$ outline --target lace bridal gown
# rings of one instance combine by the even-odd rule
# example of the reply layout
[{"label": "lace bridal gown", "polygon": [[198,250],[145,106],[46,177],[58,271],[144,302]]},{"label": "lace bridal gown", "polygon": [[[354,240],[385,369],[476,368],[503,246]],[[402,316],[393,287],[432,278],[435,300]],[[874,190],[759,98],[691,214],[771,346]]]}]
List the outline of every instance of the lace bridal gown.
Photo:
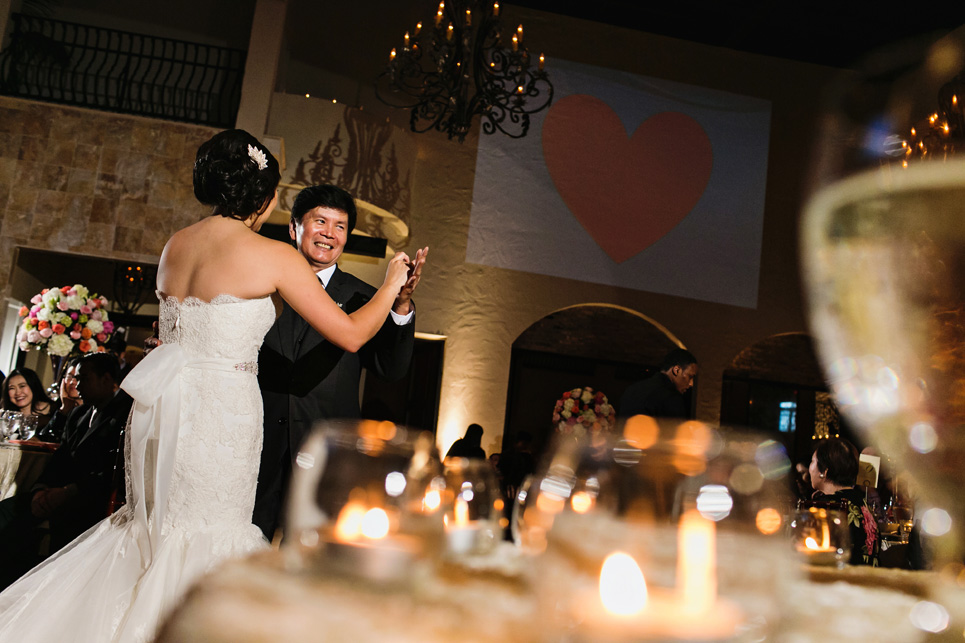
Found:
[{"label": "lace bridal gown", "polygon": [[251,523],[262,442],[262,405],[256,377],[257,354],[264,336],[276,318],[271,298],[246,300],[223,294],[208,303],[195,299],[160,298],[160,345],[125,378],[124,387],[136,401],[126,436],[127,506],[93,527],[0,594],[0,640],[4,642],[91,641],[152,641],[159,623],[195,579],[226,558],[267,546],[259,529]]}]

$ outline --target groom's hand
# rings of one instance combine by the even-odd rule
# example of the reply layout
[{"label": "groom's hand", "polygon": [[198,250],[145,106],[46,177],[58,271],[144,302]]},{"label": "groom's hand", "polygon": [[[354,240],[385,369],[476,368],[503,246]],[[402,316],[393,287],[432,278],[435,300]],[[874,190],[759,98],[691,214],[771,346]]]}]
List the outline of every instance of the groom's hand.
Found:
[{"label": "groom's hand", "polygon": [[409,267],[408,277],[393,305],[392,311],[400,315],[407,315],[411,309],[411,297],[421,278],[422,269],[425,263],[428,252],[428,246],[416,252],[415,259]]}]

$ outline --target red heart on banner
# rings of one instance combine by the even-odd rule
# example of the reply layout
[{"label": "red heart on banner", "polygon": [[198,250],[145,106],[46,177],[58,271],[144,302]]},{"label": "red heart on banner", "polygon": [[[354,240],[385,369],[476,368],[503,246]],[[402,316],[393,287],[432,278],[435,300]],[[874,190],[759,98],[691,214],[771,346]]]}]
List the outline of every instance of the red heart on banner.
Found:
[{"label": "red heart on banner", "polygon": [[692,117],[676,112],[659,113],[644,121],[630,138],[616,113],[605,102],[590,95],[574,94],[554,103],[543,122],[542,137],[544,160],[558,192],[575,217],[613,261],[622,263],[662,238],[690,213],[703,194],[709,180],[713,163],[713,152],[708,135]]}]

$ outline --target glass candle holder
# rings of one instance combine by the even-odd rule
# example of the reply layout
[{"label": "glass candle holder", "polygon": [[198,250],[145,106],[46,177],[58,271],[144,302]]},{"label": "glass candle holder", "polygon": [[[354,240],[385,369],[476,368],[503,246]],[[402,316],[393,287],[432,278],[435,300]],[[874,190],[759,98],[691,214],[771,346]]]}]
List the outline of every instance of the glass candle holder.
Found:
[{"label": "glass candle holder", "polygon": [[632,418],[616,436],[559,444],[545,471],[537,475],[523,508],[520,531],[528,539],[538,518],[546,534],[546,547],[537,564],[533,580],[543,601],[543,610],[562,638],[575,641],[708,640],[758,640],[772,632],[780,614],[781,584],[796,575],[783,539],[789,462],[781,445],[744,433],[723,434],[699,422],[662,423],[650,418]]},{"label": "glass candle holder", "polygon": [[447,500],[444,517],[446,550],[450,556],[473,555],[485,554],[493,550],[501,536],[499,523],[502,507],[501,495],[492,466],[485,460],[462,458],[447,458],[444,464]]},{"label": "glass candle holder", "polygon": [[850,558],[850,535],[846,512],[836,509],[811,507],[796,512],[789,524],[790,539],[794,549],[801,555],[808,564],[821,565],[831,565],[843,568]]},{"label": "glass candle holder", "polygon": [[357,422],[326,422],[317,424],[297,455],[290,486],[286,516],[284,547],[289,568],[329,575],[334,574],[375,585],[392,586],[409,583],[430,567],[442,545],[446,484],[431,435],[413,432],[392,423],[362,420]]}]

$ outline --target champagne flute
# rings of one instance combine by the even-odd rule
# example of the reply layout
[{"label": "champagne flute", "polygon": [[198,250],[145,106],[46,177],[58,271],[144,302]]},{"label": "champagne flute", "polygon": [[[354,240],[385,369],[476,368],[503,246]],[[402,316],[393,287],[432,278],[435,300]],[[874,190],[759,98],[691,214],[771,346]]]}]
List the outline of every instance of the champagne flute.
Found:
[{"label": "champagne flute", "polygon": [[859,73],[849,75],[832,88],[814,166],[813,189],[802,220],[802,258],[813,332],[830,386],[841,411],[872,442],[914,478],[922,496],[915,514],[922,519],[922,528],[936,546],[936,568],[952,563],[958,571],[965,549],[965,504],[957,497],[965,478],[965,283],[965,75],[965,39],[958,33],[933,42],[894,47],[869,58]]}]

